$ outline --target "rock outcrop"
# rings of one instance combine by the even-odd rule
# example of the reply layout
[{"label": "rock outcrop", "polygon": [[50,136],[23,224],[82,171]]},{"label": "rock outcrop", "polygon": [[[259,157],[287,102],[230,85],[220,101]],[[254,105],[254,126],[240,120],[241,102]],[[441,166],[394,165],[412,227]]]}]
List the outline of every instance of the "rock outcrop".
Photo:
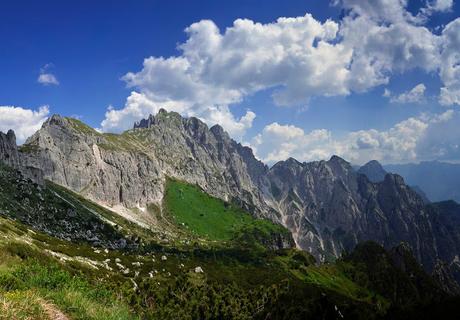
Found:
[{"label": "rock outcrop", "polygon": [[94,209],[89,209],[88,204],[77,199],[69,192],[62,191],[54,185],[46,184],[40,185],[23,176],[21,171],[0,163],[0,216],[11,218],[32,227],[34,229],[64,240],[106,247],[114,249],[135,248],[138,244],[123,236],[117,229],[114,223],[104,218]]},{"label": "rock outcrop", "polygon": [[[373,160],[358,168],[360,169],[356,172],[366,175],[368,179],[372,182],[376,183],[381,182],[384,180],[387,173],[379,162],[375,160]],[[423,190],[418,186],[411,185],[411,188],[421,197],[425,204],[431,203]]]},{"label": "rock outcrop", "polygon": [[448,264],[440,260],[438,260],[435,265],[432,274],[432,276],[437,282],[443,290],[445,292],[452,296],[458,296],[460,293],[460,286],[455,279],[450,269]]},{"label": "rock outcrop", "polygon": [[17,147],[15,134],[13,130],[9,130],[6,135],[0,131],[0,161],[20,171],[23,176],[27,179],[31,179],[34,183],[43,184],[43,173],[41,169],[36,167],[30,166],[23,162]]},{"label": "rock outcrop", "polygon": [[366,175],[370,181],[375,183],[383,181],[387,173],[383,168],[379,162],[375,160],[373,160],[368,162],[364,165],[359,168],[358,173]]},{"label": "rock outcrop", "polygon": [[13,130],[9,130],[6,135],[0,131],[0,161],[1,161],[15,168],[19,166],[19,157],[16,142],[16,138],[15,134]]}]

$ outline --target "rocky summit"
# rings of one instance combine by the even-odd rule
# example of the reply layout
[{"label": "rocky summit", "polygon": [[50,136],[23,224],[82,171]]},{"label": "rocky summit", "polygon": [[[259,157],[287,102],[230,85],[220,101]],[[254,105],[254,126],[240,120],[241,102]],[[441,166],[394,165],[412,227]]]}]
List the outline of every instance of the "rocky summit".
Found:
[{"label": "rocky summit", "polygon": [[42,169],[46,178],[101,204],[119,210],[138,208],[146,208],[148,204],[160,204],[163,198],[166,176],[196,184],[212,195],[228,201],[237,202],[243,207],[257,214],[269,213],[270,209],[264,202],[262,195],[257,187],[259,178],[269,169],[254,157],[251,150],[230,139],[220,126],[215,126],[209,129],[204,123],[195,118],[184,119],[178,113],[168,113],[162,109],[156,116],[142,122],[133,129],[120,134],[102,134],[75,119],[65,118],[55,115],[45,122],[40,130],[27,140],[21,149],[21,157],[27,165]]},{"label": "rocky summit", "polygon": [[379,162],[375,160],[373,160],[366,163],[366,164],[362,166],[358,169],[358,173],[366,175],[370,181],[375,183],[383,181],[387,173]]}]

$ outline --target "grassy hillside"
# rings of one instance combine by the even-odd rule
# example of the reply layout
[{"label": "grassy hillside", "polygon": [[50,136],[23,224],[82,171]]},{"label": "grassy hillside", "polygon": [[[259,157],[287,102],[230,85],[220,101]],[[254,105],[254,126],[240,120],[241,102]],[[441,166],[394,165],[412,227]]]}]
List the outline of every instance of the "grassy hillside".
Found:
[{"label": "grassy hillside", "polygon": [[[304,280],[313,260],[309,255],[295,250],[285,250],[249,259],[238,251],[195,250],[191,251],[180,251],[159,247],[148,252],[121,252],[117,250],[103,250],[86,245],[77,245],[51,237],[8,219],[0,217],[0,319],[50,319],[46,312],[49,306],[73,319],[135,319],[139,317],[150,319],[265,319],[268,313],[275,312],[283,319],[302,319],[307,315],[313,316],[319,310],[335,313],[334,304],[347,314],[355,314],[359,310],[366,314],[376,313],[370,302],[371,293],[362,288],[368,294],[361,297],[337,289],[332,290],[322,281],[315,283]],[[195,272],[198,266],[204,272]]]},{"label": "grassy hillside", "polygon": [[[0,217],[0,319],[52,319],[49,314],[50,310],[61,313],[73,319],[340,319],[342,314],[345,319],[393,319],[395,307],[399,314],[406,314],[405,305],[393,303],[401,299],[399,291],[394,292],[385,288],[395,288],[394,267],[378,261],[386,256],[380,247],[374,245],[363,255],[363,249],[338,263],[319,266],[314,264],[314,259],[306,253],[294,249],[259,253],[249,257],[237,249],[206,249],[182,250],[158,246],[142,252],[131,251],[105,250],[84,244],[76,245],[33,230],[15,221]],[[410,277],[406,276],[407,285],[415,290],[410,299],[414,302],[419,293],[420,284],[410,282]],[[409,311],[413,312],[426,304],[411,304]],[[383,265],[380,269],[365,267]],[[382,278],[385,286],[381,288]]]},{"label": "grassy hillside", "polygon": [[251,231],[256,230],[267,236],[271,234],[281,234],[286,235],[290,232],[283,227],[275,224],[267,220],[255,219],[249,214],[241,209],[233,205],[216,198],[210,196],[201,190],[199,187],[175,180],[168,180],[166,190],[164,205],[168,213],[177,224],[184,227],[195,235],[212,240],[221,241],[226,241],[234,239],[241,235],[242,230]]},{"label": "grassy hillside", "polygon": [[[117,299],[114,293],[103,283],[95,281],[96,269],[90,265],[94,261],[84,255],[94,251],[88,246],[77,246],[33,230],[17,222],[0,217],[0,319],[52,319],[58,314],[64,314],[74,319],[135,319],[127,304]],[[59,251],[66,252],[70,255],[65,254]]]}]

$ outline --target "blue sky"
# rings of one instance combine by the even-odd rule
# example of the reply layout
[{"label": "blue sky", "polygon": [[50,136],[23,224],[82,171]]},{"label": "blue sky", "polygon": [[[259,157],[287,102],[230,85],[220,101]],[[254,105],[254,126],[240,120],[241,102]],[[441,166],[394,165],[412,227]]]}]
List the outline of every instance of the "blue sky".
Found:
[{"label": "blue sky", "polygon": [[353,162],[360,163],[375,158],[383,162],[412,162],[434,159],[460,161],[460,151],[456,142],[460,135],[454,123],[459,121],[460,87],[459,57],[455,55],[460,45],[454,34],[460,33],[460,5],[453,0],[411,1],[398,0],[284,1],[99,1],[56,1],[17,1],[0,4],[0,130],[15,129],[20,143],[38,128],[44,119],[52,113],[79,117],[91,126],[107,131],[119,132],[130,127],[133,121],[162,107],[180,112],[185,116],[198,116],[210,125],[220,123],[235,139],[253,147],[258,157],[269,163],[293,156],[302,161],[321,159],[338,154]]},{"label": "blue sky", "polygon": [[[329,4],[313,0],[316,4],[305,6],[305,1],[293,1],[287,6],[284,1],[266,1],[262,7],[259,1],[246,0],[238,1],[55,1],[23,1],[19,0],[0,3],[0,37],[2,44],[0,51],[0,67],[2,71],[0,99],[2,105],[36,106],[45,104],[50,106],[52,112],[68,115],[81,115],[85,121],[94,126],[99,126],[108,105],[122,106],[130,91],[120,79],[127,72],[141,69],[143,58],[151,56],[169,56],[179,54],[176,45],[186,39],[184,29],[191,24],[202,19],[211,19],[222,28],[230,26],[235,19],[244,17],[263,22],[270,22],[281,16],[298,16],[312,11],[323,19],[328,18]],[[40,86],[36,81],[41,68],[48,63],[54,64],[52,70],[57,76],[60,82],[59,88],[48,86]],[[334,9],[336,16],[339,11]]]}]

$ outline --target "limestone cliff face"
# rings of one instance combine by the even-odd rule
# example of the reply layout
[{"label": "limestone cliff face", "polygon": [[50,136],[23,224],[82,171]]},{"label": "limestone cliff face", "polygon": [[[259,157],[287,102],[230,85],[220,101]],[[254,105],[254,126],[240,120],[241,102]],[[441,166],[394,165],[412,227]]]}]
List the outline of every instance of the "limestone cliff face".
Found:
[{"label": "limestone cliff face", "polygon": [[350,251],[360,242],[367,240],[374,240],[388,248],[398,245],[402,241],[410,245],[418,261],[431,271],[438,258],[451,262],[456,256],[444,250],[449,247],[453,252],[458,252],[457,230],[448,230],[444,215],[439,210],[427,206],[417,193],[405,184],[402,178],[397,175],[387,174],[382,182],[373,183],[364,175],[356,173],[349,163],[335,156],[328,161],[301,163],[291,159],[275,164],[267,174],[265,193],[267,201],[281,213],[283,222],[291,231],[298,246],[312,253],[321,260],[340,255],[344,250]]},{"label": "limestone cliff face", "polygon": [[30,165],[42,168],[46,178],[77,192],[99,203],[111,206],[122,206],[126,208],[144,208],[149,204],[160,204],[162,200],[165,180],[168,176],[198,185],[210,194],[227,201],[235,201],[248,210],[259,216],[263,213],[275,214],[265,203],[257,187],[257,180],[269,169],[253,157],[251,149],[234,142],[220,126],[215,126],[209,129],[204,123],[195,118],[184,119],[178,114],[162,110],[156,115],[135,125],[133,129],[120,135],[102,134],[74,119],[65,118],[55,115],[46,121],[41,129],[26,141],[27,149],[32,151],[22,153],[21,157]]},{"label": "limestone cliff face", "polygon": [[16,137],[13,131],[9,130],[6,135],[0,131],[0,161],[12,166],[13,167],[17,167],[19,164],[19,157],[16,142]]},{"label": "limestone cliff face", "polygon": [[18,150],[15,133],[11,129],[5,134],[0,131],[0,161],[20,171],[26,179],[30,179],[34,182],[39,184],[43,184],[43,173],[40,167],[35,167],[31,166],[24,162]]}]

